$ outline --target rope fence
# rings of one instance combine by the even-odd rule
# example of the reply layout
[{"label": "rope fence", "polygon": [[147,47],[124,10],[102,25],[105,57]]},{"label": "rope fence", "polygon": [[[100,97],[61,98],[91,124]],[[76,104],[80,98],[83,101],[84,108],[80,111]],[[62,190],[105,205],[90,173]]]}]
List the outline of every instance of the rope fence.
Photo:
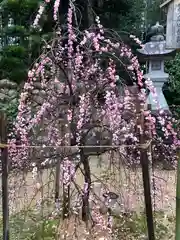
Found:
[{"label": "rope fence", "polygon": [[150,140],[143,144],[125,145],[126,144],[118,145],[72,145],[74,146],[68,145],[59,146],[55,145],[16,145],[4,144],[0,143],[0,148],[9,148],[13,146],[13,147],[22,148],[54,148],[86,148],[97,148],[101,147],[106,148],[130,148],[128,147],[136,148],[145,149],[149,148],[152,142],[152,140]]}]

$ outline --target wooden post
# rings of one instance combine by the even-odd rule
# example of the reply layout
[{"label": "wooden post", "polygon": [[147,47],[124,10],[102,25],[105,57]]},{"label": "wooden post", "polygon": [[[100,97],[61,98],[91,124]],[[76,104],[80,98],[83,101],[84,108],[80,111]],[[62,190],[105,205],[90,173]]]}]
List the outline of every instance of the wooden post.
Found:
[{"label": "wooden post", "polygon": [[[8,148],[2,146],[1,149],[1,154],[2,172],[2,202],[3,220],[3,240],[9,240],[9,215],[8,188]],[[3,144],[7,144],[7,121],[6,117],[4,113],[0,113],[0,143]]]},{"label": "wooden post", "polygon": [[142,102],[139,98],[139,90],[137,86],[132,86],[134,87],[129,87],[128,89],[131,95],[134,98],[133,101],[136,102],[136,108],[137,114],[141,115],[138,117],[137,126],[141,128],[139,130],[138,128],[138,133],[140,136],[139,141],[140,139],[140,160],[142,171],[143,183],[144,191],[144,195],[146,214],[148,232],[148,240],[155,240],[154,226],[153,219],[152,203],[150,182],[149,171],[149,165],[148,156],[147,154],[148,148],[143,148],[143,144],[144,146],[146,142],[145,140],[144,129],[144,109],[148,107],[143,104],[142,106]]},{"label": "wooden post", "polygon": [[144,191],[145,206],[146,210],[146,214],[148,233],[148,239],[151,240],[155,240],[154,226],[153,217],[152,203],[151,192],[150,182],[149,169],[149,164],[147,152],[148,149],[147,148],[143,148],[141,147],[145,144],[144,131],[144,115],[142,111],[141,116],[141,122],[140,127],[141,125],[140,138],[140,146],[141,144],[140,153],[140,158],[142,170],[143,183]]}]

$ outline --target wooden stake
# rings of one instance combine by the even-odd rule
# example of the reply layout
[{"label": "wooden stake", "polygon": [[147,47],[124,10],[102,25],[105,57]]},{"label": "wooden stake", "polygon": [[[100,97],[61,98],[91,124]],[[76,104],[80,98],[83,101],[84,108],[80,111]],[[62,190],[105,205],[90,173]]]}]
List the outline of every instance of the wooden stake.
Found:
[{"label": "wooden stake", "polygon": [[[2,202],[3,220],[3,240],[9,240],[9,211],[8,192],[8,148],[6,147],[2,148],[1,149],[1,154],[2,172]],[[7,121],[6,117],[4,113],[0,113],[0,139],[2,144],[7,144]]]},{"label": "wooden stake", "polygon": [[[148,149],[145,149],[141,148],[140,151],[140,159],[141,163],[143,180],[144,194],[145,203],[146,213],[147,224],[148,232],[148,239],[151,240],[155,240],[154,226],[153,219],[152,203],[151,192],[150,182],[149,169],[149,164],[147,152]],[[140,145],[146,144],[145,143],[144,132],[144,116],[142,112],[141,117],[141,121],[140,140]]]},{"label": "wooden stake", "polygon": [[[152,203],[150,181],[149,170],[149,166],[148,155],[147,153],[148,149],[140,148],[140,160],[142,171],[143,184],[144,190],[144,194],[145,206],[147,223],[148,233],[148,240],[155,240],[154,225],[153,218]],[[139,115],[137,123],[138,129],[137,128],[140,139],[139,137],[140,142],[140,146],[143,146],[146,142],[144,132],[144,109],[148,107],[148,106],[143,105],[145,104],[140,100],[139,95],[139,91],[138,87],[134,87],[132,88],[133,92],[134,100],[137,104],[136,105],[136,110]]]}]

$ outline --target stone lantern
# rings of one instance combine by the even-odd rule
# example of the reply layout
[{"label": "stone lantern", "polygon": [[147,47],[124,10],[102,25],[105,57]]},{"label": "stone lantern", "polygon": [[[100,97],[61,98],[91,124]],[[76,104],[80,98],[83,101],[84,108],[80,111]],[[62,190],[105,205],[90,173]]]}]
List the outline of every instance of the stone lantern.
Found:
[{"label": "stone lantern", "polygon": [[115,208],[115,207],[117,200],[119,197],[116,193],[112,192],[108,192],[103,194],[105,204],[108,208],[109,212],[110,211],[114,208]]},{"label": "stone lantern", "polygon": [[163,0],[163,1],[160,6],[161,9],[165,12],[166,12],[167,17],[166,30],[166,48],[177,49],[179,49],[180,47],[180,0]]},{"label": "stone lantern", "polygon": [[116,208],[117,199],[119,198],[119,195],[115,194],[117,193],[112,192],[108,192],[103,194],[104,200],[104,202],[107,208],[108,216],[108,227],[111,227],[112,221],[111,223],[112,219],[112,213],[115,208]]},{"label": "stone lantern", "polygon": [[[166,48],[166,43],[163,30],[163,26],[159,25],[159,23],[156,23],[156,25],[151,27],[150,31],[152,32],[151,37],[149,42],[145,43],[144,47],[142,49],[138,49],[139,56],[139,60],[146,61],[147,65],[147,72],[144,76],[145,79],[150,79],[153,83],[153,84],[156,89],[158,105],[159,105],[160,109],[162,109],[169,112],[169,108],[166,100],[163,93],[162,88],[165,82],[168,80],[169,74],[164,71],[164,61],[173,58],[175,54],[175,50],[169,49]],[[147,104],[151,105],[151,110],[156,112],[157,108],[157,104],[151,92],[148,96],[148,100]]]}]

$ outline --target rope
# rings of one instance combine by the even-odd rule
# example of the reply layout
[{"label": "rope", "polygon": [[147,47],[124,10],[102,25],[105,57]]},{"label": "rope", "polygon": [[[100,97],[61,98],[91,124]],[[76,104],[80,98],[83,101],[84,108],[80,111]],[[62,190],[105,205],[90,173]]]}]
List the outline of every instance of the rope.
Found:
[{"label": "rope", "polygon": [[[143,144],[127,145],[121,144],[123,145],[101,145],[97,146],[93,145],[83,146],[77,145],[73,146],[67,145],[62,146],[50,145],[15,145],[15,147],[20,148],[51,148],[100,148],[98,147],[107,148],[115,148],[136,147],[142,149],[147,149],[150,145],[152,141],[153,140],[150,140]],[[0,143],[0,148],[2,149],[7,148],[14,147],[14,145]]]},{"label": "rope", "polygon": [[0,143],[0,148],[5,148],[9,147],[9,145]]}]

